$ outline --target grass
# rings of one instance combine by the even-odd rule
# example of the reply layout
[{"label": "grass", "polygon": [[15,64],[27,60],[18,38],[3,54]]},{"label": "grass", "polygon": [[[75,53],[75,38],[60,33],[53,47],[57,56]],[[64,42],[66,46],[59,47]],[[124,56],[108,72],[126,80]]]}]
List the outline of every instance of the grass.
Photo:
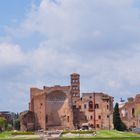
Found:
[{"label": "grass", "polygon": [[0,138],[0,140],[41,140],[38,138]]},{"label": "grass", "polygon": [[[101,130],[96,132],[96,136],[88,137],[81,137],[83,136],[77,137],[79,136],[75,137],[63,137],[63,134],[69,133],[65,131],[62,135],[61,140],[89,140],[87,139],[92,140],[90,139],[95,140],[140,140],[140,134],[136,134],[129,132],[122,132],[114,130],[109,131],[107,130]],[[36,138],[31,137],[28,135],[25,136],[23,133],[18,132],[16,133],[19,133],[15,136],[12,135],[13,132],[12,131],[8,131],[6,132],[0,133],[0,140],[26,140],[24,139],[29,140],[39,140],[39,138],[35,137]],[[80,134],[87,134],[91,133],[91,131],[80,131]],[[72,131],[73,134],[77,134],[78,131]],[[17,135],[19,134],[23,134],[21,135]],[[29,134],[28,132],[27,134]]]},{"label": "grass", "polygon": [[16,132],[10,131],[6,131],[1,133],[0,134],[0,140],[25,140],[23,139],[30,140],[38,140],[38,138],[35,138],[31,136],[31,135],[35,134],[31,132]]},{"label": "grass", "polygon": [[63,133],[61,139],[63,140],[67,139],[71,139],[78,140],[83,139],[87,140],[85,139],[101,140],[140,140],[140,134],[136,134],[129,132],[122,132],[114,130],[109,131],[107,130],[101,130],[96,132],[96,136],[92,136],[88,137],[84,136],[80,135],[82,136],[75,136],[69,137],[63,136]]},{"label": "grass", "polygon": [[12,131],[11,133],[11,131],[7,131],[0,133],[0,140],[2,138],[6,138],[10,136],[11,136]]},{"label": "grass", "polygon": [[140,134],[136,134],[131,132],[124,132],[113,130],[110,131],[106,130],[99,130],[101,131],[97,131],[96,135],[97,133],[96,137],[105,137],[103,138],[108,137],[140,137]]},{"label": "grass", "polygon": [[119,138],[62,138],[59,140],[140,140],[140,138],[121,138],[117,137]]}]

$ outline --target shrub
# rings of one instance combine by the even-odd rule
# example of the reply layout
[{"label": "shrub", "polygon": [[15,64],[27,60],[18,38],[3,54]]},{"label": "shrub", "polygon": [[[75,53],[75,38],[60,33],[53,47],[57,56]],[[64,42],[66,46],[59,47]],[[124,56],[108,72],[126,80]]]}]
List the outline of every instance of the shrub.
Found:
[{"label": "shrub", "polygon": [[11,131],[13,129],[11,124],[8,124],[6,129],[7,131]]},{"label": "shrub", "polygon": [[18,131],[16,132],[12,132],[11,135],[33,135],[35,133],[33,132],[24,132]]},{"label": "shrub", "polygon": [[0,128],[1,130],[5,130],[7,126],[7,122],[5,118],[1,117],[0,118]]},{"label": "shrub", "polygon": [[14,122],[14,129],[16,130],[20,130],[20,123],[19,119],[15,119]]}]

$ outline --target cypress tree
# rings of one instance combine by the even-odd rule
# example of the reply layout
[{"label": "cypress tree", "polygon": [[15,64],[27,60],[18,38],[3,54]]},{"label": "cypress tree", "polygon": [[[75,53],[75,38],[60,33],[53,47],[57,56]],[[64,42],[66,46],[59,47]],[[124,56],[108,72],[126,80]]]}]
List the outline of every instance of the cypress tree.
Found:
[{"label": "cypress tree", "polygon": [[126,126],[125,125],[122,121],[120,117],[119,109],[119,105],[117,102],[114,108],[113,117],[113,121],[114,129],[119,130],[117,131],[122,131],[126,130]]}]

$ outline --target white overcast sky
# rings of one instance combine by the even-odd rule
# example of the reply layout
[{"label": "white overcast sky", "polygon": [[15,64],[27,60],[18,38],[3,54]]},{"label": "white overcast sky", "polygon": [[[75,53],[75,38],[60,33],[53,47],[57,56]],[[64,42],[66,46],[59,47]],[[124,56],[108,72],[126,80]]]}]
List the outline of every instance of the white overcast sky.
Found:
[{"label": "white overcast sky", "polygon": [[70,74],[77,71],[81,76],[81,92],[86,92],[101,91],[115,97],[115,101],[119,101],[121,97],[125,99],[130,96],[134,96],[140,92],[140,0],[30,0],[32,1],[26,0],[21,1],[17,0],[2,0],[0,6],[0,110],[6,110],[20,112],[28,109],[29,95],[30,87],[37,87],[41,88],[45,85],[51,86],[56,85],[70,85]]}]

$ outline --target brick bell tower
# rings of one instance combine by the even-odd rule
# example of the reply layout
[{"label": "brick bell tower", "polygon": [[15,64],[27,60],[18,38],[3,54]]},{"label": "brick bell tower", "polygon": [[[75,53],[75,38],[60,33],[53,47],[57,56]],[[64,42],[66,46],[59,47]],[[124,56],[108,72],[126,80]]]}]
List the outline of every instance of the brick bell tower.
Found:
[{"label": "brick bell tower", "polygon": [[75,106],[78,99],[80,99],[80,75],[76,73],[74,73],[70,75],[71,77],[71,88],[72,102],[74,106]]}]

